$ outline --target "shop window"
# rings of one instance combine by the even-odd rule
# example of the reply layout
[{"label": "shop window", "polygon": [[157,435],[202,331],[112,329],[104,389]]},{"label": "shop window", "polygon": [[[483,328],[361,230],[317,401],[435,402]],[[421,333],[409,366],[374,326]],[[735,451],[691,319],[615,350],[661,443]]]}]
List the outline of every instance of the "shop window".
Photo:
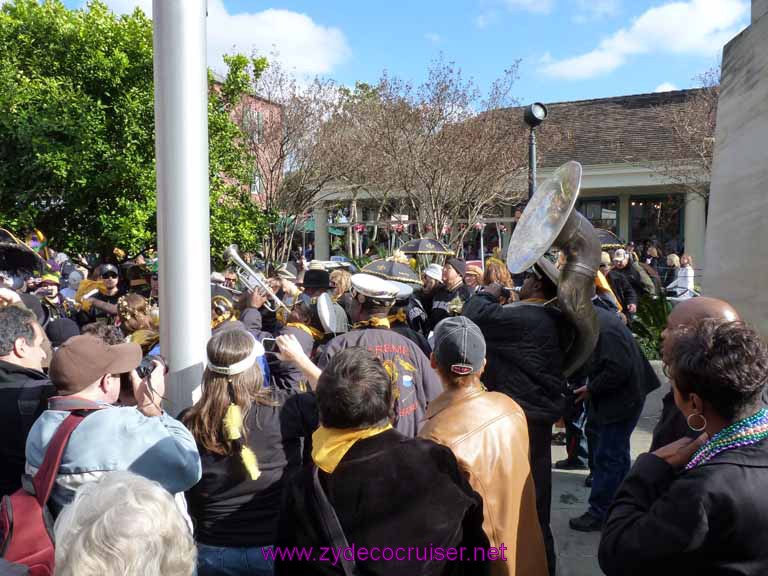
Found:
[{"label": "shop window", "polygon": [[616,234],[617,230],[618,201],[616,198],[606,199],[597,199],[583,198],[578,201],[577,206],[577,210],[592,223],[593,227],[608,230]]},{"label": "shop window", "polygon": [[675,252],[680,253],[684,248],[683,241],[684,195],[680,194],[663,197],[648,197],[638,196],[630,198],[630,239],[636,243],[646,243],[651,242],[661,246],[665,253]]}]

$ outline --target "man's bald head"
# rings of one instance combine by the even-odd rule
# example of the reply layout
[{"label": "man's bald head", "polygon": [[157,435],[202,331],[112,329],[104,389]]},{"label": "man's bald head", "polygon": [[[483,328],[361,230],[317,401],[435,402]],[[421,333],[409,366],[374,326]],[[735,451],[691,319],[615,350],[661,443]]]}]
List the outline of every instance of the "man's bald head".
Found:
[{"label": "man's bald head", "polygon": [[662,333],[662,356],[666,356],[671,340],[670,335],[675,329],[686,326],[691,326],[705,319],[712,319],[724,321],[736,321],[741,319],[737,311],[729,304],[723,300],[706,297],[695,297],[683,301],[675,306],[668,317],[666,329]]},{"label": "man's bald head", "polygon": [[738,313],[730,304],[722,300],[706,297],[695,297],[683,301],[674,307],[668,318],[667,325],[667,329],[673,329],[683,326],[691,325],[705,319],[713,319],[727,321],[736,321],[741,319]]}]

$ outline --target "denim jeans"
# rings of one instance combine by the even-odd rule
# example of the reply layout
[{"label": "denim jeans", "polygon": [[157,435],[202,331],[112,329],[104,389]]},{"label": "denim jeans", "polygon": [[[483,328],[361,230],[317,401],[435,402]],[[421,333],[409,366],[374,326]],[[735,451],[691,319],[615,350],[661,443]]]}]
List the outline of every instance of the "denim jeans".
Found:
[{"label": "denim jeans", "polygon": [[631,464],[630,445],[630,437],[639,420],[642,410],[642,404],[634,415],[624,420],[608,424],[594,423],[595,440],[592,461],[593,482],[589,500],[589,513],[601,520],[605,520],[608,510],[621,483],[628,472]]},{"label": "denim jeans", "polygon": [[264,558],[261,547],[239,548],[221,547],[198,544],[197,576],[239,576],[243,575],[262,576],[273,576],[273,562]]}]

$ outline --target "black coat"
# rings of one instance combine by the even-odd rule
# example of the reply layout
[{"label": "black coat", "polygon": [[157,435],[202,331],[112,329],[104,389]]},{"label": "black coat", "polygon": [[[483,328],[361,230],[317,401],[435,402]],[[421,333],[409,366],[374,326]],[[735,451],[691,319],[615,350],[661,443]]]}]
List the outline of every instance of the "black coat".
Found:
[{"label": "black coat", "polygon": [[446,286],[442,286],[437,289],[432,300],[431,307],[429,314],[429,329],[434,330],[435,326],[442,320],[452,315],[449,309],[451,302],[457,298],[465,305],[470,300],[473,295],[472,290],[463,283],[453,290],[449,290]]},{"label": "black coat", "polygon": [[0,495],[10,494],[21,487],[21,477],[24,472],[25,460],[25,447],[28,434],[37,417],[47,408],[48,399],[56,394],[56,389],[45,374],[36,370],[21,367],[4,361],[0,361],[0,439]]},{"label": "black coat", "polygon": [[588,371],[589,376],[588,387],[590,394],[590,415],[598,424],[610,424],[626,419],[640,412],[646,396],[650,392],[660,387],[660,383],[652,367],[645,357],[631,333],[616,313],[595,306],[600,328],[600,335]]},{"label": "black coat", "polygon": [[603,529],[599,552],[600,566],[607,576],[674,575],[718,576],[725,575],[763,576],[768,574],[768,547],[765,542],[765,535],[768,531],[768,439],[754,445],[737,448],[720,453],[704,464],[678,474],[663,460],[652,454],[641,455],[618,491]]},{"label": "black coat", "polygon": [[653,431],[651,447],[648,451],[654,451],[659,448],[671,443],[684,437],[696,438],[700,433],[692,430],[688,425],[685,417],[676,406],[672,389],[662,398],[662,411],[658,421]]},{"label": "black coat", "polygon": [[562,318],[558,310],[537,304],[521,302],[512,305],[500,306],[488,293],[479,293],[465,304],[463,314],[479,326],[486,340],[486,367],[482,379],[489,390],[505,393],[521,406],[528,419],[541,422],[554,422],[562,416],[565,405],[566,382],[562,372],[563,357],[562,332]]},{"label": "black coat", "polygon": [[[324,490],[338,517],[349,545],[357,548],[419,548],[421,556],[428,547],[465,547],[471,551],[476,547],[488,547],[488,540],[482,529],[482,499],[471,487],[460,471],[455,457],[449,449],[428,440],[407,438],[393,429],[378,435],[355,442],[332,474],[319,473]],[[325,537],[314,502],[312,482],[312,468],[308,467],[295,477],[287,488],[280,517],[276,547],[314,547],[315,561],[276,561],[275,575],[343,575],[341,566],[319,561],[320,547],[332,545]],[[436,561],[429,563],[416,560],[414,551],[411,562],[357,561],[360,575],[417,576],[487,574],[488,567],[485,563]]]},{"label": "black coat", "polygon": [[625,312],[630,304],[638,305],[638,295],[624,274],[621,273],[616,270],[612,270],[607,274],[606,278],[612,290],[618,299]]}]

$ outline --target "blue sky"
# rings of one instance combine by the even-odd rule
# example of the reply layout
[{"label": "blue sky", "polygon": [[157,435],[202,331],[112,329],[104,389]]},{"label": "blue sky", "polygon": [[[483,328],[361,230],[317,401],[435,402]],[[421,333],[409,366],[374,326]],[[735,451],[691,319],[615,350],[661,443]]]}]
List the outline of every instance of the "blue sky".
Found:
[{"label": "blue sky", "polygon": [[[356,81],[375,82],[383,70],[415,82],[422,80],[430,60],[441,56],[456,63],[484,89],[518,58],[522,60],[515,94],[523,103],[534,100],[549,102],[651,92],[661,88],[686,88],[695,84],[694,77],[718,64],[723,44],[749,23],[749,0],[461,0],[364,1],[340,0],[209,0],[209,64],[219,67],[221,53],[232,50],[270,52],[275,45],[286,65],[301,75],[323,74],[350,86]],[[149,10],[152,0],[105,0],[116,12],[125,12],[137,5]],[[64,0],[69,7],[81,6],[83,0]]]}]

